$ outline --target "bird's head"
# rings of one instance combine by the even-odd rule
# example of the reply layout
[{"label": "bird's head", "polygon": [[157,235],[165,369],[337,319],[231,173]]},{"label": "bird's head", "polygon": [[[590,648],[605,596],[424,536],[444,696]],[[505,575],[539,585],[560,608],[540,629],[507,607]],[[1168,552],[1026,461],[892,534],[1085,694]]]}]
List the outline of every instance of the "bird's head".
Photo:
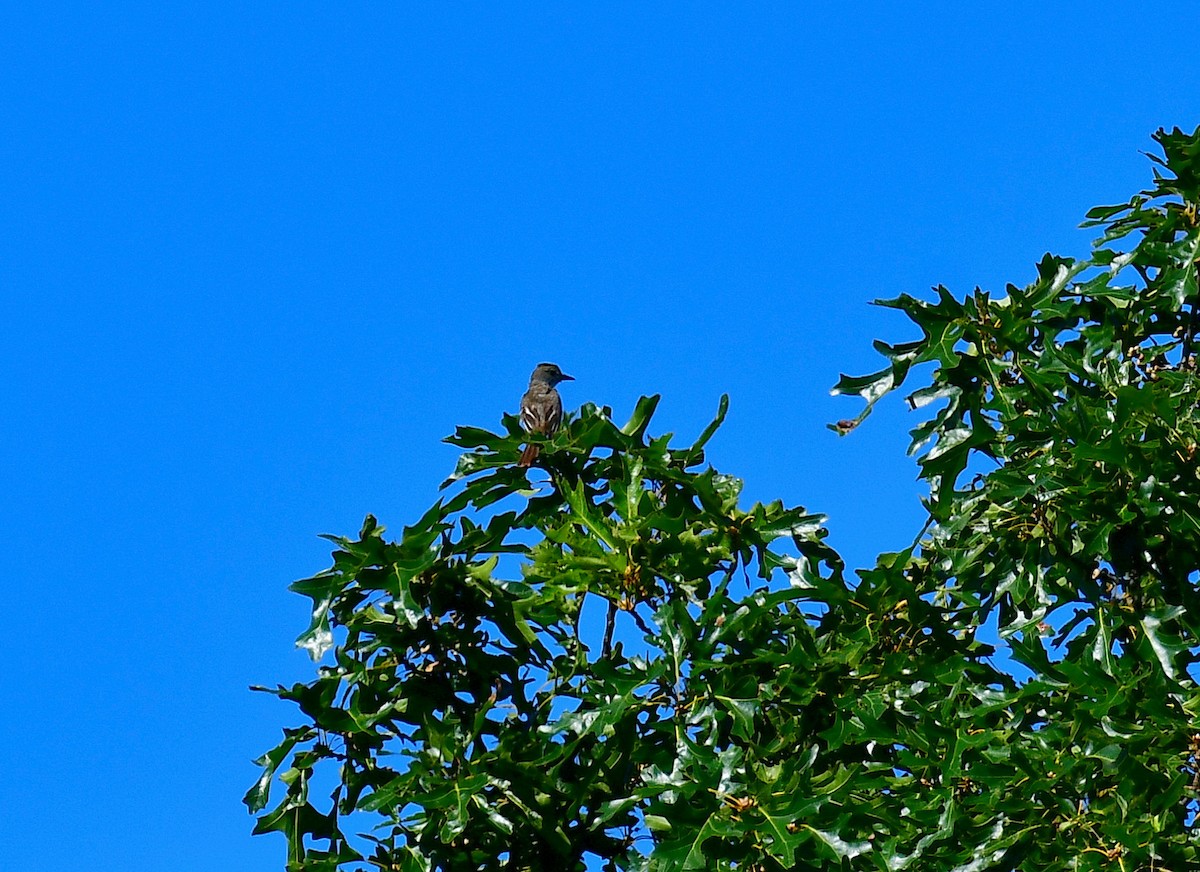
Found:
[{"label": "bird's head", "polygon": [[574,380],[574,378],[562,372],[558,365],[551,363],[540,363],[534,370],[531,377],[531,384],[535,382],[541,382],[553,386],[563,381],[570,380]]}]

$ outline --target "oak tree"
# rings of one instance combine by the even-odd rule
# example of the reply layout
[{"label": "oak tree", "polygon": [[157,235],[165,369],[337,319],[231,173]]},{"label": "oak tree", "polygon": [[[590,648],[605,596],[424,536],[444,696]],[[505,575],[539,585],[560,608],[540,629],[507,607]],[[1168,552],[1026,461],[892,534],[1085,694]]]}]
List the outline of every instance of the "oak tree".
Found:
[{"label": "oak tree", "polygon": [[743,505],[740,480],[706,465],[704,450],[727,408],[689,445],[651,431],[657,397],[643,398],[623,426],[606,409],[587,404],[542,442],[541,473],[516,466],[525,434],[509,415],[498,432],[463,426],[448,440],[464,451],[440,501],[393,537],[369,515],[357,536],[334,538],[333,566],[292,587],[312,600],[312,624],[298,640],[320,664],[312,681],[268,691],[298,707],[298,721],[260,761],[263,776],[245,797],[260,831],[286,835],[289,870],[452,870],[507,869],[1189,870],[1200,866],[1194,822],[1200,777],[1200,696],[1193,676],[1200,649],[1197,316],[1200,242],[1200,132],[1158,131],[1153,184],[1124,204],[1093,209],[1086,220],[1100,235],[1088,259],[1045,255],[1027,285],[880,301],[904,313],[921,333],[916,341],[876,344],[886,363],[878,373],[840,379],[836,391],[865,398],[863,413],[832,428],[850,434],[887,395],[902,391],[922,416],[912,434],[929,517],[909,548],[851,574],[826,542],[822,516],[779,502]]}]

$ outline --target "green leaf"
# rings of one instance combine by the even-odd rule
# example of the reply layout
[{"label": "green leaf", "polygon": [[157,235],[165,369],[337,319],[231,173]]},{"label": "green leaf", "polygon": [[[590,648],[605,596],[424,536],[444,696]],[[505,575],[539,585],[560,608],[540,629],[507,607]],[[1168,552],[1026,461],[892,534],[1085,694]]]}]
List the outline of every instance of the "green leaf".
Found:
[{"label": "green leaf", "polygon": [[658,394],[647,397],[642,397],[637,403],[629,422],[621,428],[621,432],[636,439],[640,442],[644,439],[646,430],[661,398]]},{"label": "green leaf", "polygon": [[598,539],[609,549],[613,551],[620,551],[620,545],[609,524],[586,495],[584,483],[580,481],[571,486],[565,487],[561,491],[569,506],[575,519],[579,521]]},{"label": "green leaf", "polygon": [[852,860],[862,854],[871,850],[870,842],[864,841],[850,841],[842,838],[837,834],[833,832],[816,828],[805,824],[804,829],[811,833],[826,850],[837,860],[848,859]]},{"label": "green leaf", "polygon": [[308,741],[316,735],[310,728],[284,729],[285,738],[280,744],[255,760],[254,764],[263,768],[263,772],[258,780],[247,792],[243,798],[243,802],[251,813],[256,813],[265,807],[269,800],[271,783],[278,768],[299,742]]},{"label": "green leaf", "polygon": [[688,466],[702,463],[704,455],[703,449],[724,422],[729,408],[729,394],[722,394],[718,406],[717,414],[711,422],[707,425],[698,438],[688,451]]}]

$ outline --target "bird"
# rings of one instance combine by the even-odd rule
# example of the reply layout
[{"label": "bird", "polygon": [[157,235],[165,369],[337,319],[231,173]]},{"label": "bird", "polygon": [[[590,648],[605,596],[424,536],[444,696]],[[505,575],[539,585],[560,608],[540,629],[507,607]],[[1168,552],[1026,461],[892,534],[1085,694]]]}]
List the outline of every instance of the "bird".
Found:
[{"label": "bird", "polygon": [[[549,436],[556,432],[561,423],[563,407],[561,398],[556,389],[557,384],[574,378],[562,372],[558,365],[551,363],[540,363],[534,369],[530,379],[529,386],[520,403],[520,419],[525,431]],[[518,467],[530,467],[537,458],[541,449],[536,443],[526,444],[518,462]]]}]

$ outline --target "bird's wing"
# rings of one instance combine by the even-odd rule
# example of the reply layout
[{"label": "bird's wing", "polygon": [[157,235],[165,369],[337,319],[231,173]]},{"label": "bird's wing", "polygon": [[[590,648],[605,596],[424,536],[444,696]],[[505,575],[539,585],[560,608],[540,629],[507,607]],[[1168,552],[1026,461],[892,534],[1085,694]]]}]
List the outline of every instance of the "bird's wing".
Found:
[{"label": "bird's wing", "polygon": [[562,406],[561,401],[556,392],[552,391],[546,394],[536,395],[528,393],[523,397],[521,405],[521,421],[527,431],[548,434],[554,433],[560,424],[562,416]]}]

